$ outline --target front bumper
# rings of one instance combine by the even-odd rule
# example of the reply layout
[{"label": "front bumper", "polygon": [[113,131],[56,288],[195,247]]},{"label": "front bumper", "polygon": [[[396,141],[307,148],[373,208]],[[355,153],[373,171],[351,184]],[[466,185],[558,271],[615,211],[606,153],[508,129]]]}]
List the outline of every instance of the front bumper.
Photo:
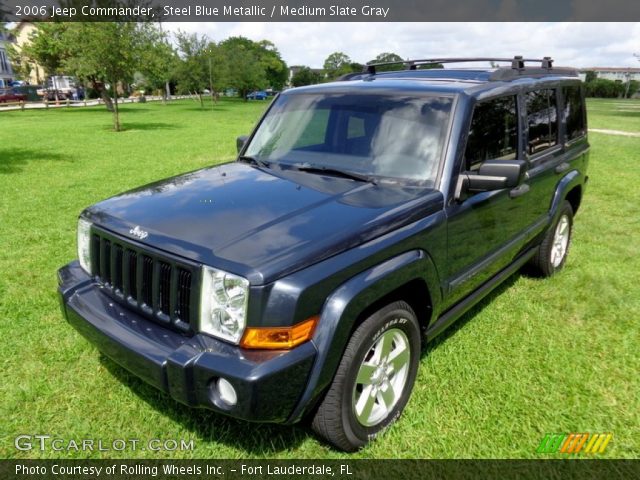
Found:
[{"label": "front bumper", "polygon": [[[142,317],[114,301],[102,292],[99,287],[82,269],[76,261],[58,270],[58,275],[61,309],[68,322],[103,353],[129,371],[186,405],[207,408],[241,419],[253,421],[285,423],[293,412],[305,388],[317,352],[311,341],[289,351],[257,351],[245,350],[202,334],[186,337]],[[218,378],[224,378],[232,384],[237,393],[237,405],[229,406],[221,400],[215,386]]]}]

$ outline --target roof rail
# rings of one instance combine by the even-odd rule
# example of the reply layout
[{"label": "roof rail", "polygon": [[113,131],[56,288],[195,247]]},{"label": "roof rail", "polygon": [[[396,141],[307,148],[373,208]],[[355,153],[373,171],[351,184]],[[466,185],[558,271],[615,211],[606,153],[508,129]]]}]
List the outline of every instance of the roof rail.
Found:
[{"label": "roof rail", "polygon": [[521,56],[515,56],[512,58],[481,57],[455,58],[438,58],[426,59],[404,60],[392,62],[387,62],[370,64],[365,66],[364,72],[372,75],[376,75],[376,67],[390,65],[404,65],[406,70],[416,70],[418,66],[432,64],[455,63],[478,62],[506,62],[511,63],[511,69],[521,70],[525,68],[525,62],[530,62],[539,63],[541,68],[548,70],[552,68],[553,60],[551,57],[545,57],[541,59],[526,59]]}]

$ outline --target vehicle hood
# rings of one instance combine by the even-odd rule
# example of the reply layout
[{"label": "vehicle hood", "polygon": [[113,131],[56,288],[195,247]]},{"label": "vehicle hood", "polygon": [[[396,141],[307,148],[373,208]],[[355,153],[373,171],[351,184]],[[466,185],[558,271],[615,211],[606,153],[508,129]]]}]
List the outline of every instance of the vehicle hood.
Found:
[{"label": "vehicle hood", "polygon": [[[174,177],[121,194],[88,208],[83,215],[101,227],[135,241],[193,260],[245,276],[253,284],[260,285],[346,250],[421,218],[442,207],[442,195],[435,190],[381,182],[375,185],[337,177],[285,170],[269,170],[235,162]],[[141,241],[131,233],[137,227],[149,234]]]}]

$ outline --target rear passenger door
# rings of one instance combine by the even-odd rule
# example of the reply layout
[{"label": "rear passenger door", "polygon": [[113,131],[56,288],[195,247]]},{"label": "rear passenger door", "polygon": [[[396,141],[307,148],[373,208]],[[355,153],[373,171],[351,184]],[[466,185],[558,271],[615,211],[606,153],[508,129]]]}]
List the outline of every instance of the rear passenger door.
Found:
[{"label": "rear passenger door", "polygon": [[552,199],[559,181],[575,167],[575,163],[583,161],[588,147],[586,140],[586,121],[582,88],[578,82],[551,89],[536,90],[525,93],[524,115],[528,123],[527,154],[530,162],[529,173],[529,182],[531,189],[531,206],[532,214],[541,224],[543,230],[550,220],[549,215]]},{"label": "rear passenger door", "polygon": [[[556,166],[561,163],[562,151],[562,144],[560,140],[560,124],[558,89],[554,88],[544,88],[524,92],[522,96],[524,109],[522,113],[526,121],[526,154],[529,161],[530,206],[532,216],[542,222],[550,207],[552,196],[557,180],[555,170]],[[541,223],[540,227],[543,229],[545,225]]]},{"label": "rear passenger door", "polygon": [[[476,289],[510,263],[521,249],[525,241],[523,233],[532,224],[533,220],[526,189],[505,189],[463,195],[447,208],[448,224],[448,252],[446,292],[446,305],[450,306]],[[482,101],[475,105],[469,130],[461,173],[474,172],[487,160],[513,160],[522,158],[521,118],[518,106],[518,98],[515,94]]]}]

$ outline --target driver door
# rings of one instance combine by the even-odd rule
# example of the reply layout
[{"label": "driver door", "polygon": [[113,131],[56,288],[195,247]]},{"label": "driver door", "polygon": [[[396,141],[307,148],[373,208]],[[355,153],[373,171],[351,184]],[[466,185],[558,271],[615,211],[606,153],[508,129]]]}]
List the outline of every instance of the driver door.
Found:
[{"label": "driver door", "polygon": [[[475,193],[463,191],[447,209],[448,223],[448,247],[447,280],[445,284],[445,305],[449,307],[475,290],[509,264],[527,241],[522,234],[533,221],[528,203],[528,185],[524,183],[517,187]],[[514,160],[522,157],[519,126],[518,99],[515,94],[483,101],[475,105],[469,132],[461,173],[475,174],[486,160]]]}]

